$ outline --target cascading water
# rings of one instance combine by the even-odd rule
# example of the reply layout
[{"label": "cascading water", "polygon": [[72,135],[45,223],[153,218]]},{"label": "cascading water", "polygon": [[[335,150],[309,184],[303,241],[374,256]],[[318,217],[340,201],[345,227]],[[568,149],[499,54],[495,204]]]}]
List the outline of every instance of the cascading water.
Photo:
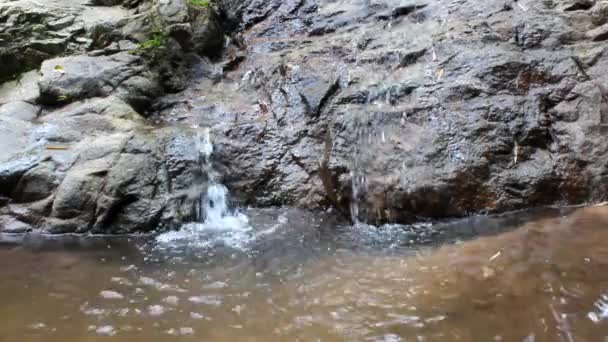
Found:
[{"label": "cascading water", "polygon": [[360,119],[355,122],[356,126],[355,135],[356,133],[356,142],[354,146],[354,153],[352,154],[351,169],[350,174],[351,178],[352,196],[350,206],[350,211],[352,223],[356,226],[360,223],[359,218],[359,208],[361,199],[364,197],[367,190],[367,178],[365,174],[365,169],[362,164],[365,142],[367,135],[366,125],[363,121],[364,118],[357,118]]},{"label": "cascading water", "polygon": [[226,202],[227,190],[223,185],[219,184],[210,184],[207,190],[207,197],[205,203],[205,209],[206,217],[204,222],[211,223],[217,222],[221,222],[222,218],[228,213],[228,207]]},{"label": "cascading water", "polygon": [[196,142],[196,147],[199,154],[199,165],[202,175],[206,176],[206,185],[200,193],[196,211],[196,218],[199,222],[184,224],[180,230],[163,234],[157,237],[157,241],[162,243],[177,242],[183,242],[204,247],[222,244],[231,247],[240,248],[252,239],[252,229],[249,225],[247,216],[237,211],[231,212],[228,205],[228,189],[218,181],[218,173],[214,170],[211,158],[214,149],[209,128],[203,128],[198,131]]},{"label": "cascading water", "polygon": [[352,193],[350,207],[350,211],[352,223],[356,226],[361,224],[360,214],[362,204],[364,201],[369,188],[368,172],[375,155],[378,151],[378,146],[382,144],[386,143],[386,134],[384,130],[375,126],[373,122],[373,110],[372,105],[378,106],[391,104],[393,94],[395,90],[393,86],[381,85],[369,93],[366,102],[366,110],[355,117],[354,126],[354,142],[350,170]]},{"label": "cascading water", "polygon": [[213,146],[211,139],[209,128],[204,128],[198,132],[196,144],[199,155],[199,164],[201,169],[201,173],[207,177],[207,184],[206,191],[202,191],[199,197],[199,201],[197,211],[197,220],[201,223],[209,225],[221,225],[221,220],[225,217],[230,215],[227,203],[227,188],[217,181],[218,176],[213,168],[211,158],[213,151]]}]

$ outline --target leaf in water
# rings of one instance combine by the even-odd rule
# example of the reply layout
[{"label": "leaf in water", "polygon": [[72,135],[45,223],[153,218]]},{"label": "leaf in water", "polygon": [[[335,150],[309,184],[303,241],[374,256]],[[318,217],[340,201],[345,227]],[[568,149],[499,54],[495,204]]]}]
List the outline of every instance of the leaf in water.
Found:
[{"label": "leaf in water", "polygon": [[57,65],[54,67],[54,71],[59,73],[63,73],[61,74],[65,73],[65,71],[63,67],[59,65]]},{"label": "leaf in water", "polygon": [[501,255],[501,251],[499,251],[493,255],[489,260],[490,261],[492,261],[497,258]]}]

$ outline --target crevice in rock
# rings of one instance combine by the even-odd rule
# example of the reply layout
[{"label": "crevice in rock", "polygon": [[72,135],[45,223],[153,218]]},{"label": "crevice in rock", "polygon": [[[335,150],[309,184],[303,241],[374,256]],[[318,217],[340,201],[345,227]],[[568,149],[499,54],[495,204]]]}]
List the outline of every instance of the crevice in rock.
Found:
[{"label": "crevice in rock", "polygon": [[321,99],[318,106],[315,116],[317,118],[320,116],[326,106],[335,95],[339,92],[340,88],[340,80],[336,79],[330,86],[324,95]]},{"label": "crevice in rock", "polygon": [[583,11],[590,10],[594,5],[594,1],[575,1],[575,3],[569,6],[564,8],[563,10],[567,12],[578,11]]},{"label": "crevice in rock", "polygon": [[426,4],[409,4],[411,5],[399,6],[394,8],[388,13],[383,13],[376,16],[377,19],[384,21],[398,18],[402,16],[406,16],[414,13],[426,7]]},{"label": "crevice in rock", "polygon": [[120,217],[120,214],[124,211],[127,206],[139,200],[138,196],[134,194],[127,194],[117,199],[115,199],[110,207],[105,212],[101,221],[96,222],[95,227],[100,231],[106,231],[110,228],[117,222]]},{"label": "crevice in rock", "polygon": [[409,66],[418,62],[419,59],[426,54],[427,50],[428,49],[424,48],[423,49],[411,51],[406,52],[401,58],[399,62],[399,67],[401,68]]}]

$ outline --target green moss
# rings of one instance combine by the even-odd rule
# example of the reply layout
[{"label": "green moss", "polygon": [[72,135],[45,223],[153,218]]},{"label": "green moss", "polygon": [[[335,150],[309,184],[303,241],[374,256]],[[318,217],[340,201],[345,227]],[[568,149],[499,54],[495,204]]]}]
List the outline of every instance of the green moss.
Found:
[{"label": "green moss", "polygon": [[166,35],[160,31],[156,31],[152,34],[152,38],[149,39],[139,44],[139,47],[131,52],[134,53],[141,53],[149,51],[153,51],[158,50],[165,47],[166,41]]},{"label": "green moss", "polygon": [[207,7],[209,7],[210,3],[210,1],[208,0],[189,0],[189,3],[194,6],[206,8]]}]

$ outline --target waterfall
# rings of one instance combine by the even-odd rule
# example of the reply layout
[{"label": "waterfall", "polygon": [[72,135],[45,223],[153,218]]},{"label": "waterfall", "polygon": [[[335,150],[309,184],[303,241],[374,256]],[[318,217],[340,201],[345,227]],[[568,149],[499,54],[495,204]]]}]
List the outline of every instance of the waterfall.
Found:
[{"label": "waterfall", "polygon": [[197,136],[196,144],[199,155],[199,163],[202,175],[206,175],[207,179],[206,191],[201,191],[197,211],[197,219],[200,223],[214,225],[220,224],[222,218],[230,214],[228,210],[227,197],[228,189],[216,180],[218,179],[217,173],[213,168],[211,157],[214,151],[209,128],[204,128],[198,131]]},{"label": "waterfall", "polygon": [[[351,188],[351,193],[350,212],[353,225],[359,225],[367,222],[362,222],[361,218],[369,217],[369,212],[370,208],[366,207],[366,197],[370,188],[370,172],[374,166],[374,162],[378,153],[382,153],[382,146],[387,143],[387,133],[378,118],[381,114],[376,114],[376,109],[381,113],[382,107],[391,108],[395,97],[401,90],[402,85],[386,84],[379,80],[374,87],[370,87],[363,112],[355,113],[353,125],[353,150],[351,156],[350,170]],[[389,138],[391,133],[389,130],[388,134]]]},{"label": "waterfall", "polygon": [[205,219],[202,223],[212,224],[216,224],[221,222],[222,218],[229,214],[228,209],[226,197],[227,197],[227,191],[226,187],[220,184],[214,184],[209,184],[207,191],[205,204],[205,211],[206,215]]},{"label": "waterfall", "polygon": [[360,215],[360,201],[364,198],[367,191],[367,178],[363,161],[366,144],[367,133],[366,124],[359,121],[367,121],[360,118],[356,122],[356,142],[354,146],[354,150],[352,155],[350,177],[351,175],[351,189],[352,193],[350,207],[351,220],[354,225],[358,225],[360,222],[359,213]]},{"label": "waterfall", "polygon": [[231,211],[228,204],[229,190],[219,181],[220,177],[214,167],[211,159],[214,149],[209,128],[203,128],[198,130],[195,143],[196,148],[199,154],[199,165],[205,186],[192,186],[200,191],[196,208],[196,222],[184,224],[180,230],[159,235],[156,241],[164,243],[184,242],[188,244],[194,244],[201,247],[207,247],[219,244],[240,248],[252,238],[252,229],[249,225],[247,216],[237,211]]}]

